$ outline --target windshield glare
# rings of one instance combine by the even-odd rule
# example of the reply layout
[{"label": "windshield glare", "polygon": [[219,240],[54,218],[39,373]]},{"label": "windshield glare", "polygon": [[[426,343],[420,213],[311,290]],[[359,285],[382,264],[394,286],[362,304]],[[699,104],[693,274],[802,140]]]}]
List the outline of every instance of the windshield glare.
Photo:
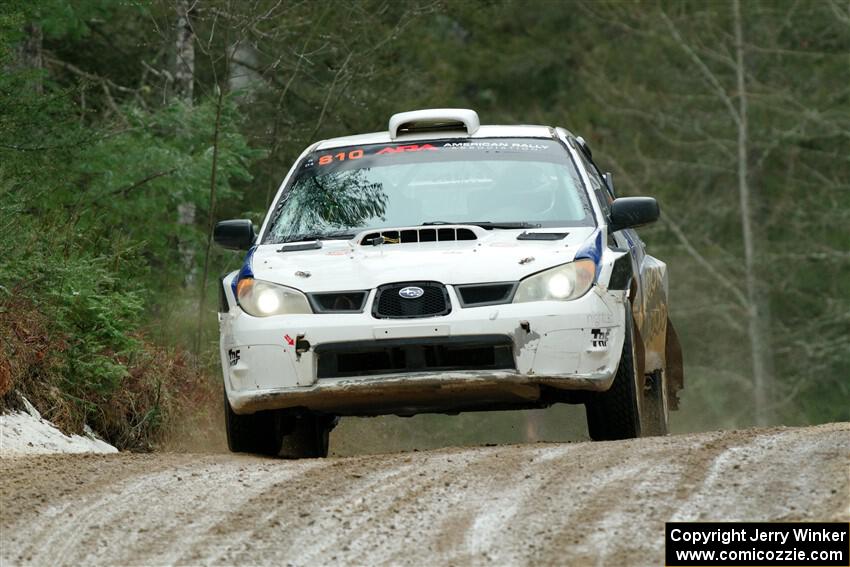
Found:
[{"label": "windshield glare", "polygon": [[527,223],[544,227],[594,226],[594,220],[585,190],[566,149],[554,140],[493,138],[452,140],[342,147],[315,152],[304,159],[274,210],[263,243],[282,242],[334,233],[350,233],[368,229],[408,227],[431,223],[485,222],[490,223]]}]

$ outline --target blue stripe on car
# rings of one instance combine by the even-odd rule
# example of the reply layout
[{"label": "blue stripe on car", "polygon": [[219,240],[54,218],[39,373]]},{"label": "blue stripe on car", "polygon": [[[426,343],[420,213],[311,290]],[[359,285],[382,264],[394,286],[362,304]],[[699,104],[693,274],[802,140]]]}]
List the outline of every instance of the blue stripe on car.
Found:
[{"label": "blue stripe on car", "polygon": [[249,249],[247,253],[243,264],[236,277],[232,281],[231,285],[234,298],[237,298],[237,287],[238,283],[242,278],[249,277],[253,278],[254,275],[252,267],[252,258],[257,246],[254,246]]},{"label": "blue stripe on car", "polygon": [[595,278],[599,276],[601,258],[602,256],[602,232],[597,230],[594,237],[589,238],[582,246],[576,254],[575,260],[584,259],[590,259],[594,261],[595,267]]}]

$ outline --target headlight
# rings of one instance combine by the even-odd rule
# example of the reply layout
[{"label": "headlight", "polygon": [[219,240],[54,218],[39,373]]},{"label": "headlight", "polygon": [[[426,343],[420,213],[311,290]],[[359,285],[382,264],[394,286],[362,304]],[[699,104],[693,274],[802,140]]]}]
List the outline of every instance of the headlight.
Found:
[{"label": "headlight", "polygon": [[248,314],[257,317],[263,317],[286,314],[308,314],[312,312],[305,295],[294,289],[251,278],[242,278],[237,285],[237,297],[240,307]]},{"label": "headlight", "polygon": [[595,263],[588,259],[583,259],[562,265],[528,277],[521,281],[514,298],[514,303],[551,300],[572,300],[583,296],[593,284],[595,276]]}]

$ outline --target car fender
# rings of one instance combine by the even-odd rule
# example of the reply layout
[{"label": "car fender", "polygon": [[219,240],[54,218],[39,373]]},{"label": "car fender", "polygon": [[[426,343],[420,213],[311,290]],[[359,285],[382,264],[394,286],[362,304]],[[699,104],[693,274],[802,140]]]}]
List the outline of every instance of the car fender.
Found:
[{"label": "car fender", "polygon": [[667,297],[667,277],[666,264],[649,255],[644,255],[640,268],[642,277],[635,277],[635,264],[634,257],[627,249],[609,248],[604,255],[598,283],[609,291],[625,291],[630,301],[636,337],[637,362],[641,375],[665,368],[666,359]]},{"label": "car fender", "polygon": [[634,307],[641,309],[638,326],[645,350],[645,366],[642,372],[647,373],[665,369],[666,349],[666,338],[668,315],[668,289],[667,268],[665,263],[650,255],[645,255],[641,264],[642,301]]}]

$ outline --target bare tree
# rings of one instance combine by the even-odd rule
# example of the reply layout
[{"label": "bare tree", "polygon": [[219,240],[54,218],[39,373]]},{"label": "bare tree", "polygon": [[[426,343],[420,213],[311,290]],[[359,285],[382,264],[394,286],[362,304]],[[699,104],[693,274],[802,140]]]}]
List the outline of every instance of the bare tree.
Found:
[{"label": "bare tree", "polygon": [[[194,45],[195,37],[190,16],[191,11],[190,0],[176,0],[176,12],[177,16],[176,31],[176,46],[174,68],[174,86],[175,96],[188,106],[192,107],[193,101],[195,66],[195,56]],[[185,270],[184,284],[188,286],[192,284],[194,280],[195,249],[192,243],[181,238],[179,245],[180,256]],[[196,216],[196,204],[190,200],[186,200],[178,205],[178,224],[184,227],[190,227],[194,225]]]},{"label": "bare tree", "polygon": [[735,153],[740,222],[744,253],[744,275],[746,294],[746,307],[753,377],[753,396],[756,424],[765,425],[771,422],[770,393],[773,381],[771,369],[769,339],[769,311],[766,303],[762,298],[759,276],[759,267],[756,260],[756,239],[753,226],[752,203],[753,198],[750,177],[750,140],[748,106],[747,73],[742,19],[739,0],[733,0],[731,5],[734,39],[734,60],[726,63],[733,69],[736,88],[737,106],[722,84],[721,78],[715,73],[692,45],[683,37],[678,28],[662,9],[661,16],[675,42],[684,52],[704,79],[709,89],[727,110],[736,133],[736,148]]},{"label": "bare tree", "polygon": [[195,36],[190,17],[191,8],[189,0],[176,0],[176,13],[177,17],[176,28],[176,45],[174,69],[174,83],[175,95],[190,107],[193,102],[194,81],[195,75]]},{"label": "bare tree", "polygon": [[759,283],[758,267],[756,263],[755,242],[751,204],[751,190],[749,174],[749,135],[748,94],[746,81],[747,69],[745,63],[743,28],[740,5],[740,0],[732,0],[735,44],[735,72],[738,100],[737,115],[731,115],[737,127],[737,171],[742,237],[744,246],[745,278],[748,303],[748,333],[751,347],[753,374],[754,398],[756,421],[759,425],[767,425],[771,420],[770,394],[773,390],[769,341],[769,315],[767,303],[763,300]]},{"label": "bare tree", "polygon": [[[834,48],[848,41],[839,3],[757,2],[728,1],[720,4],[671,4],[626,6],[619,2],[592,1],[579,4],[586,17],[619,37],[621,45],[616,51],[601,45],[581,63],[585,90],[604,111],[608,121],[595,134],[607,142],[595,148],[603,162],[614,163],[607,150],[618,147],[615,169],[633,192],[652,191],[652,186],[666,185],[663,224],[702,271],[686,285],[674,281],[688,310],[709,315],[690,324],[695,328],[712,327],[727,336],[714,336],[690,361],[699,374],[724,376],[712,385],[727,391],[727,402],[744,391],[752,393],[744,420],[764,424],[775,421],[778,411],[795,413],[795,395],[839,378],[822,375],[842,356],[828,329],[841,328],[836,314],[813,318],[811,290],[794,288],[807,281],[802,261],[812,261],[817,255],[836,266],[846,261],[838,236],[818,241],[813,223],[841,226],[843,208],[826,204],[838,200],[848,180],[836,163],[847,162],[846,143],[850,138],[846,54]],[[785,301],[794,312],[771,313],[768,297]],[[783,374],[774,373],[773,359],[782,360]],[[611,89],[612,70],[620,87]]]}]

